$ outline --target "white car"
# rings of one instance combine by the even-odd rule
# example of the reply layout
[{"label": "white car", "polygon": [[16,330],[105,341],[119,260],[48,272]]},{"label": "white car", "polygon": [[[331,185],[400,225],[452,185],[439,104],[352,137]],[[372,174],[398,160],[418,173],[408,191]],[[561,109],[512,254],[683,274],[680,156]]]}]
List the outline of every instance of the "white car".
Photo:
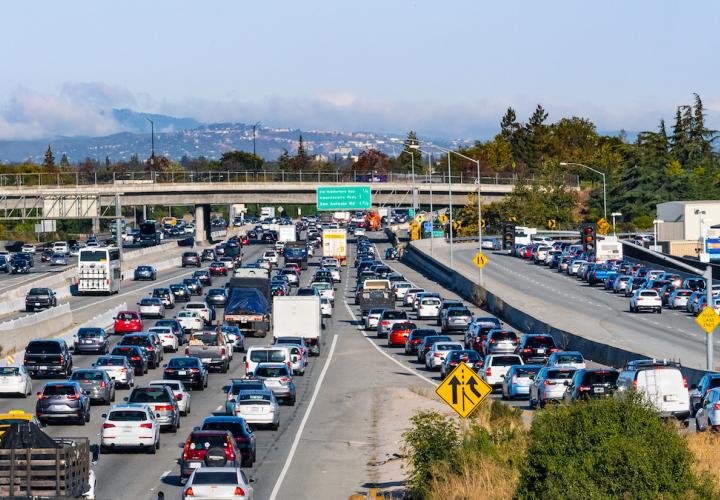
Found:
[{"label": "white car", "polygon": [[17,394],[26,397],[32,393],[32,381],[25,367],[26,366],[7,366],[5,367],[0,367],[0,394]]},{"label": "white car", "polygon": [[365,228],[360,227],[356,227],[354,230],[354,236],[359,237],[357,236],[362,236],[366,234]]},{"label": "white car", "polygon": [[321,297],[320,301],[320,305],[321,313],[323,317],[331,317],[333,313],[333,305],[331,301],[326,297]]},{"label": "white car", "polygon": [[428,370],[436,370],[440,368],[448,353],[453,350],[463,350],[465,346],[460,342],[435,342],[425,356],[425,365]]},{"label": "white car", "polygon": [[330,271],[332,278],[334,282],[341,282],[341,274],[339,266],[332,264],[324,266],[324,269]]},{"label": "white car", "polygon": [[578,351],[559,351],[551,354],[546,364],[549,367],[554,367],[573,368],[577,370],[586,368],[586,362],[582,354]]},{"label": "white car", "polygon": [[36,246],[33,244],[23,244],[21,248],[21,252],[33,254],[37,253],[36,252]]},{"label": "white car", "polygon": [[228,352],[230,361],[232,361],[234,356],[234,351],[236,335],[232,335],[232,339],[230,334],[223,330],[221,333],[225,341],[227,349],[228,347]]},{"label": "white car", "polygon": [[524,363],[520,355],[514,354],[490,354],[485,357],[484,367],[480,374],[484,381],[493,388],[501,386],[504,378],[512,365],[523,365]]},{"label": "white car", "polygon": [[232,271],[235,267],[235,262],[233,258],[231,257],[222,257],[217,261],[222,263],[225,268],[229,271]]},{"label": "white car", "polygon": [[243,470],[238,467],[200,467],[193,471],[184,487],[182,494],[182,499],[206,498],[252,500],[254,496],[254,490]]},{"label": "white car", "polygon": [[179,346],[179,342],[177,336],[170,327],[165,327],[163,326],[157,327],[148,328],[148,332],[156,333],[161,342],[164,350],[172,352],[177,352]]},{"label": "white car", "polygon": [[113,405],[107,413],[102,415],[104,421],[101,428],[100,439],[101,452],[106,453],[119,449],[135,448],[142,449],[154,455],[160,446],[160,426],[151,407],[144,404],[123,404],[121,405]]},{"label": "white car", "polygon": [[329,256],[325,256],[321,258],[320,265],[321,267],[332,266],[339,266],[339,262],[337,258]]},{"label": "white car", "polygon": [[277,265],[278,263],[278,254],[276,251],[272,250],[268,250],[263,253],[262,259],[266,261],[271,263],[273,265]]},{"label": "white car", "polygon": [[668,300],[668,307],[672,309],[685,309],[689,298],[692,293],[692,290],[686,289],[677,289],[672,292]]},{"label": "white car", "polygon": [[63,241],[58,241],[60,242],[54,242],[52,248],[53,252],[57,253],[61,253],[68,254],[69,252],[69,247],[68,243]]},{"label": "white car", "polygon": [[371,308],[368,312],[365,318],[365,330],[375,330],[377,327],[381,316],[384,309],[380,308]]},{"label": "white car", "polygon": [[442,303],[440,299],[432,297],[430,298],[424,298],[420,300],[418,305],[417,312],[417,319],[433,319],[438,317]]},{"label": "white car", "polygon": [[148,385],[151,386],[166,386],[170,388],[175,397],[182,416],[186,416],[190,413],[191,405],[191,393],[187,390],[182,381],[174,380],[151,380]]},{"label": "white car", "polygon": [[127,357],[123,356],[119,356],[105,355],[106,356],[101,356],[90,366],[93,368],[106,371],[109,376],[115,380],[116,385],[122,385],[129,388],[134,386],[134,370],[130,365]]},{"label": "white car", "polygon": [[629,307],[630,311],[635,313],[647,310],[661,314],[662,310],[662,303],[660,295],[656,290],[650,289],[636,289],[633,293],[629,301]]},{"label": "white car", "polygon": [[193,332],[202,330],[204,327],[204,320],[197,311],[186,310],[182,310],[177,313],[175,317],[178,321],[185,332]]},{"label": "white car", "polygon": [[396,301],[401,301],[404,299],[405,295],[409,289],[413,288],[412,283],[399,281],[392,284],[392,288],[395,294]]},{"label": "white car", "polygon": [[423,292],[424,294],[425,290],[421,288],[409,288],[405,294],[403,300],[403,306],[412,306],[416,295]]},{"label": "white car", "polygon": [[241,390],[238,394],[236,398],[233,412],[234,416],[238,416],[244,418],[247,423],[251,425],[265,425],[270,427],[274,430],[278,429],[280,421],[280,410],[278,402],[273,393],[269,388],[262,390]]},{"label": "white car", "polygon": [[138,307],[138,312],[141,318],[150,317],[164,318],[165,314],[165,307],[162,302],[161,299],[152,297],[147,297],[142,299],[137,303]]},{"label": "white car", "polygon": [[209,324],[212,320],[211,311],[207,303],[200,301],[192,301],[185,304],[184,310],[197,312],[206,324]]},{"label": "white car", "polygon": [[321,298],[326,296],[334,305],[335,295],[335,290],[332,284],[325,282],[313,282],[309,287],[317,289],[319,294]]}]

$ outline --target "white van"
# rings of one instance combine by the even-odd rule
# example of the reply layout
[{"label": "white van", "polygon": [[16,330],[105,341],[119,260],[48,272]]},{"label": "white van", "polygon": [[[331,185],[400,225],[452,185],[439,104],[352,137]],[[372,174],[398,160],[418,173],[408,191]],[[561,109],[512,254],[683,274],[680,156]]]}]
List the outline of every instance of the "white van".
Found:
[{"label": "white van", "polygon": [[289,347],[271,345],[273,346],[253,346],[248,348],[244,358],[245,364],[245,372],[246,376],[251,375],[255,370],[258,364],[270,362],[279,363],[285,363],[288,367],[292,368],[292,355]]},{"label": "white van", "polygon": [[690,398],[687,383],[680,370],[680,363],[666,360],[645,359],[628,362],[625,368],[620,374],[617,383],[619,387],[615,397],[621,397],[623,393],[634,390],[645,396],[650,403],[659,411],[661,417],[667,418],[672,417],[687,423],[690,416]]},{"label": "white van", "polygon": [[62,241],[58,241],[53,243],[53,248],[52,246],[53,251],[57,253],[68,254],[69,252],[69,247],[67,242]]}]

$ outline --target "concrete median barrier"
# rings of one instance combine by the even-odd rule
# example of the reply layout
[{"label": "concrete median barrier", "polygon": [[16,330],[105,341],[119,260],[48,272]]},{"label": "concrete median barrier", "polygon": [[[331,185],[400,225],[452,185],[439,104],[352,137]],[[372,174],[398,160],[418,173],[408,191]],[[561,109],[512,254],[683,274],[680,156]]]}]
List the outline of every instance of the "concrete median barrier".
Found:
[{"label": "concrete median barrier", "polygon": [[35,338],[46,338],[54,336],[73,325],[73,314],[68,303],[19,318],[0,323],[0,343],[3,355],[23,350],[29,341]]}]

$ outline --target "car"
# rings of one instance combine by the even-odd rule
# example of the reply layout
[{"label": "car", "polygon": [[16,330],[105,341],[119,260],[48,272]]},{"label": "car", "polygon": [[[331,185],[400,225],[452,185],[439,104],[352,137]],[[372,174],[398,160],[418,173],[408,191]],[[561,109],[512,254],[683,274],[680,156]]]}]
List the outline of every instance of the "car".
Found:
[{"label": "car", "polygon": [[158,386],[154,386],[134,387],[128,396],[122,399],[129,404],[141,404],[149,406],[155,414],[159,426],[169,428],[171,432],[176,433],[180,423],[180,412],[175,395],[169,387],[164,385]]},{"label": "car", "polygon": [[141,316],[136,311],[119,311],[114,319],[113,331],[116,335],[143,331],[143,322]]},{"label": "car", "polygon": [[118,449],[139,448],[150,454],[155,454],[160,447],[160,427],[155,414],[149,405],[141,404],[123,404],[112,406],[107,413],[101,415],[104,420],[100,434],[100,453],[109,453]]},{"label": "car", "polygon": [[452,331],[466,331],[472,322],[473,316],[469,309],[462,307],[451,307],[446,309],[441,319],[441,331],[444,333]]},{"label": "car", "polygon": [[171,288],[165,287],[156,288],[151,292],[150,296],[154,298],[160,299],[165,309],[173,309],[175,306],[175,296]]},{"label": "car", "polygon": [[179,341],[178,337],[170,326],[155,326],[148,329],[148,333],[153,333],[157,335],[165,352],[177,352],[179,347]]},{"label": "car", "polygon": [[422,298],[419,302],[417,311],[416,315],[418,320],[427,319],[434,319],[438,317],[441,305],[441,299],[433,297],[428,298]]},{"label": "car", "polygon": [[205,298],[205,302],[210,305],[217,307],[224,307],[227,303],[228,298],[226,289],[222,288],[212,288],[208,290]]},{"label": "car", "polygon": [[70,420],[80,425],[84,425],[90,421],[91,412],[90,407],[90,399],[83,391],[79,383],[67,381],[61,382],[54,382],[46,384],[42,391],[38,392],[35,413],[38,419],[42,424],[46,424],[50,421],[66,421]]},{"label": "car", "polygon": [[289,406],[294,406],[296,399],[296,388],[293,377],[291,368],[285,363],[262,362],[257,365],[253,371],[253,376],[264,381],[268,389],[272,391],[277,399],[282,401]]},{"label": "car", "polygon": [[522,358],[516,354],[488,354],[484,360],[484,370],[481,371],[480,375],[483,380],[494,389],[499,388],[502,384],[511,366],[524,364]]},{"label": "car", "polygon": [[57,307],[57,297],[54,291],[49,288],[31,288],[27,293],[25,299],[25,312],[33,312],[39,308]]},{"label": "car", "polygon": [[183,329],[179,322],[175,319],[163,319],[155,321],[155,327],[169,327],[177,337],[180,345],[185,342]]},{"label": "car", "polygon": [[188,302],[191,298],[191,293],[187,286],[181,283],[170,284],[170,289],[174,298],[174,302]]},{"label": "car", "polygon": [[298,287],[300,283],[300,274],[298,270],[293,268],[285,268],[279,271],[279,275],[287,276],[290,286]]},{"label": "car", "polygon": [[407,312],[395,309],[384,309],[378,320],[377,327],[377,336],[386,338],[390,332],[394,323],[399,322],[403,322],[410,321]]},{"label": "car", "polygon": [[438,370],[441,366],[449,352],[456,350],[463,350],[464,346],[459,342],[451,342],[444,341],[433,343],[425,356],[425,367],[429,370]]},{"label": "car", "polygon": [[567,387],[563,397],[564,403],[570,403],[574,401],[585,400],[593,398],[612,397],[617,389],[617,385],[619,373],[616,369],[608,368],[602,368],[600,369],[586,369],[576,370],[570,382]]},{"label": "car", "polygon": [[667,303],[668,308],[673,309],[684,309],[688,302],[689,298],[693,292],[689,289],[677,288],[672,292],[668,298]]},{"label": "car", "polygon": [[181,381],[188,386],[201,391],[208,386],[208,370],[202,363],[202,359],[195,357],[173,357],[168,363],[164,365],[163,376],[163,380],[177,380]]},{"label": "car", "polygon": [[240,266],[236,266],[236,262],[235,259],[229,256],[224,256],[220,258],[219,257],[218,261],[225,266],[226,270],[232,270]]},{"label": "car", "polygon": [[683,375],[680,363],[668,360],[648,359],[628,361],[616,380],[617,391],[615,395],[619,397],[628,392],[632,391],[638,393],[657,410],[662,418],[675,418],[687,425],[691,414],[690,399],[686,380]]},{"label": "car", "polygon": [[529,401],[531,408],[544,408],[548,402],[555,402],[562,401],[567,387],[570,383],[576,369],[569,366],[546,366],[540,370],[530,386]]},{"label": "car", "polygon": [[169,388],[173,394],[177,402],[178,407],[181,416],[186,416],[190,414],[191,408],[191,395],[182,382],[178,380],[153,380],[148,383],[148,387],[160,386],[164,386]]},{"label": "car", "polygon": [[186,278],[182,280],[184,285],[185,284],[191,292],[192,294],[197,295],[202,295],[203,291],[203,286],[199,279],[195,278]]},{"label": "car", "polygon": [[273,266],[277,266],[278,265],[279,257],[278,253],[274,250],[268,250],[263,253],[263,254],[261,258],[265,261],[268,262]]},{"label": "car", "polygon": [[423,328],[416,328],[411,331],[406,339],[404,347],[404,353],[407,355],[412,355],[417,353],[417,347],[421,344],[425,337],[432,336],[436,336],[440,334],[433,329]]},{"label": "car", "polygon": [[165,307],[162,302],[161,299],[152,297],[144,297],[137,304],[139,313],[141,318],[151,317],[164,318],[165,316]]},{"label": "car", "polygon": [[185,442],[179,462],[181,477],[181,481],[186,481],[196,469],[205,468],[211,469],[214,462],[222,467],[229,465],[235,468],[239,468],[241,464],[241,452],[237,447],[230,431],[193,430]]},{"label": "car", "polygon": [[371,308],[366,315],[364,320],[365,330],[371,330],[376,329],[380,318],[382,314],[385,309],[383,308]]},{"label": "car", "polygon": [[559,350],[556,345],[552,336],[544,334],[524,334],[515,350],[523,359],[525,363],[536,363],[545,364],[551,354]]},{"label": "car", "polygon": [[228,269],[223,262],[217,261],[212,261],[209,267],[209,271],[211,276],[228,276]]},{"label": "car", "polygon": [[720,431],[720,389],[714,387],[706,393],[698,405],[695,415],[696,431],[703,432],[709,428],[715,432]]},{"label": "car", "polygon": [[69,260],[67,254],[57,253],[53,253],[49,261],[49,266],[65,266],[69,264]]},{"label": "car", "polygon": [[416,324],[408,321],[406,322],[400,322],[394,323],[388,336],[388,341],[387,343],[388,347],[404,347],[409,336],[412,331],[417,328]]},{"label": "car", "polygon": [[96,361],[90,365],[93,368],[105,371],[110,378],[114,380],[116,386],[122,385],[126,388],[130,388],[134,386],[134,370],[126,356],[111,355],[99,356]]},{"label": "car", "polygon": [[194,498],[226,498],[249,499],[254,498],[254,489],[251,484],[252,480],[249,480],[245,474],[241,469],[234,467],[202,467],[194,470],[188,479],[181,496],[182,500]]},{"label": "car", "polygon": [[205,325],[205,321],[198,311],[192,310],[181,310],[176,314],[175,318],[181,326],[184,332],[191,333],[202,330]]},{"label": "car", "polygon": [[691,386],[690,398],[691,404],[691,411],[693,415],[700,408],[703,398],[713,389],[720,386],[720,373],[707,373],[702,377],[698,383]]},{"label": "car", "polygon": [[80,327],[74,336],[73,343],[73,349],[75,354],[85,353],[89,352],[101,354],[106,354],[109,349],[109,338],[107,333],[103,328],[97,327]]},{"label": "car", "polygon": [[123,356],[127,358],[128,362],[134,371],[134,375],[142,376],[148,372],[148,359],[145,352],[141,347],[133,345],[121,346],[123,345],[116,345],[111,352],[111,356]]},{"label": "car", "polygon": [[322,316],[327,318],[332,317],[333,311],[333,302],[329,298],[325,297],[320,297],[320,304],[321,312]]},{"label": "car", "polygon": [[576,369],[586,369],[586,362],[581,352],[577,351],[558,351],[551,353],[547,360],[546,365],[550,367],[568,367]]},{"label": "car", "polygon": [[280,423],[280,411],[279,404],[275,396],[273,391],[268,388],[264,389],[249,389],[241,388],[236,395],[233,408],[233,415],[243,417],[247,423],[253,426],[268,426],[274,430],[278,430]]},{"label": "car", "polygon": [[502,399],[529,398],[530,391],[530,387],[538,373],[544,366],[536,364],[525,364],[523,365],[515,365],[511,366],[503,379],[502,386]]},{"label": "car", "polygon": [[515,353],[517,347],[520,341],[518,336],[514,331],[499,329],[491,329],[488,333],[485,341],[483,345],[483,354]]},{"label": "car", "polygon": [[35,254],[36,252],[36,246],[33,244],[26,243],[21,246],[21,252]]},{"label": "car", "polygon": [[208,270],[199,270],[194,272],[192,277],[198,279],[203,286],[212,286],[212,277]]},{"label": "car", "polygon": [[196,252],[184,252],[181,257],[181,267],[193,266],[197,267],[201,267],[201,260],[200,255]]},{"label": "car", "polygon": [[629,306],[630,312],[638,313],[644,310],[654,312],[661,315],[662,309],[662,301],[658,291],[651,289],[636,289],[633,293],[629,301]]},{"label": "car", "polygon": [[281,337],[283,336],[274,338],[273,345],[287,347],[290,351],[291,361],[290,365],[294,375],[304,376],[309,360],[310,349],[303,338],[299,337]]},{"label": "car", "polygon": [[154,332],[141,332],[139,333],[125,334],[115,346],[139,346],[147,358],[148,366],[153,369],[158,367],[164,358],[162,341],[157,336]]},{"label": "car", "polygon": [[103,404],[109,404],[115,401],[116,390],[114,381],[105,370],[90,368],[92,369],[81,369],[73,371],[68,380],[79,384],[85,394],[89,396],[91,402],[100,402]]},{"label": "car", "polygon": [[460,363],[464,363],[470,367],[473,371],[478,372],[484,367],[484,360],[477,351],[469,350],[454,350],[447,354],[440,368],[440,375],[442,379],[446,378]]},{"label": "car", "polygon": [[32,380],[25,366],[2,366],[0,369],[0,394],[10,394],[19,395],[24,398],[31,394],[32,394]]},{"label": "car", "polygon": [[38,426],[42,425],[33,413],[29,413],[22,410],[10,410],[6,412],[0,413],[0,437],[14,424],[20,424],[28,422],[32,422]]},{"label": "car", "polygon": [[232,415],[234,416],[213,416],[207,417],[201,422],[200,430],[227,431],[231,432],[236,445],[241,454],[241,467],[251,467],[256,460],[256,441],[254,433],[249,427],[244,418]]},{"label": "car", "polygon": [[71,352],[64,339],[60,338],[48,339],[33,339],[26,346],[23,360],[23,364],[31,377],[52,375],[57,376],[67,377],[72,373],[73,359]]},{"label": "car", "polygon": [[152,266],[146,265],[142,265],[136,267],[133,274],[133,278],[135,281],[146,280],[155,281],[157,278],[157,273],[156,269]]},{"label": "car", "polygon": [[452,340],[449,336],[439,335],[428,335],[423,338],[421,343],[417,346],[416,352],[417,362],[424,364],[425,362],[425,357],[427,353],[431,348],[434,343],[439,342],[452,342]]}]

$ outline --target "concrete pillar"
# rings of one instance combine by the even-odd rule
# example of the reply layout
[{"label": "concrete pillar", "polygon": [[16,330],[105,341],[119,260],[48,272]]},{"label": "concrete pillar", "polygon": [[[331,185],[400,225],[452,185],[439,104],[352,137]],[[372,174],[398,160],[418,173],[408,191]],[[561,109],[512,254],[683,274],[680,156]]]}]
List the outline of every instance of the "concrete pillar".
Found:
[{"label": "concrete pillar", "polygon": [[195,222],[196,226],[195,233],[195,239],[196,243],[203,242],[210,240],[211,225],[210,224],[210,216],[211,208],[209,204],[195,205]]},{"label": "concrete pillar", "polygon": [[143,222],[147,220],[147,206],[144,204],[143,203],[142,210],[142,220]]},{"label": "concrete pillar", "polygon": [[98,217],[93,217],[92,220],[92,233],[96,235],[100,233],[100,218]]}]

